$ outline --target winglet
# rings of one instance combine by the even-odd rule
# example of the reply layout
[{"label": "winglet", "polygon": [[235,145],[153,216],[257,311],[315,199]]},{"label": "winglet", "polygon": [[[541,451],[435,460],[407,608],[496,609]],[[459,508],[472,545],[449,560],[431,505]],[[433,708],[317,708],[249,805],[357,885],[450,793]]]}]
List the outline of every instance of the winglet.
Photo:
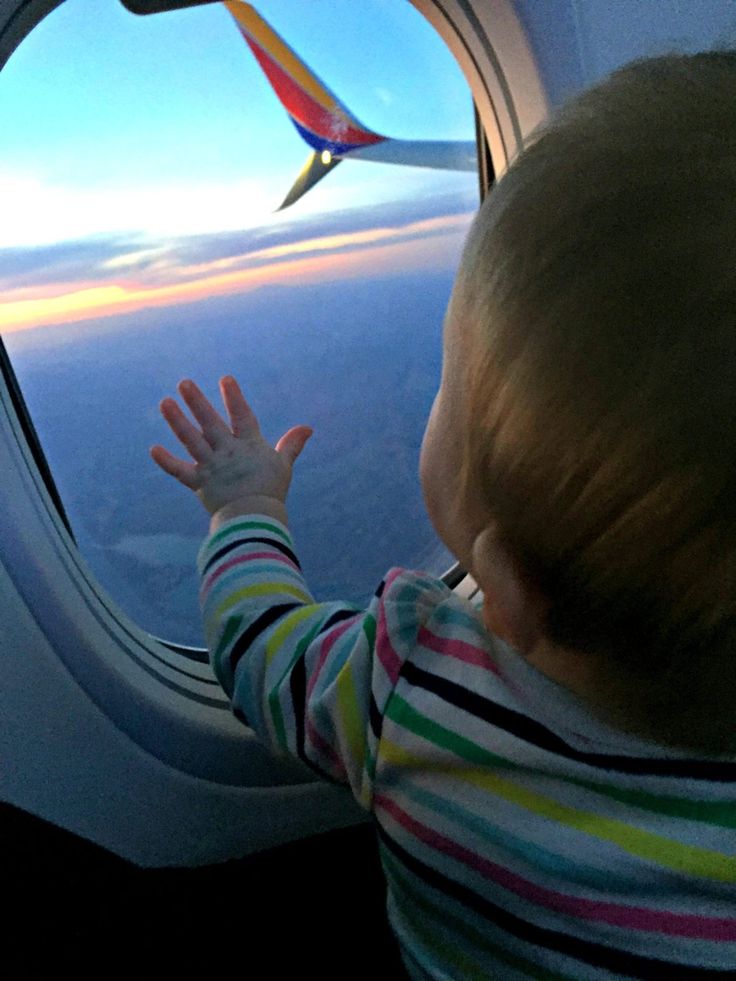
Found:
[{"label": "winglet", "polygon": [[277,210],[282,210],[293,204],[325,176],[331,170],[341,162],[340,158],[332,157],[324,150],[322,154],[312,153],[307,160],[302,170],[283,201]]},{"label": "winglet", "polygon": [[[308,162],[281,207],[291,204],[339,162],[338,158],[352,150],[383,142],[387,138],[368,129],[360,123],[257,12],[252,5],[242,0],[225,0],[224,5],[235,20],[241,33],[300,135],[315,152]],[[298,195],[293,196],[303,181],[304,185]]]}]

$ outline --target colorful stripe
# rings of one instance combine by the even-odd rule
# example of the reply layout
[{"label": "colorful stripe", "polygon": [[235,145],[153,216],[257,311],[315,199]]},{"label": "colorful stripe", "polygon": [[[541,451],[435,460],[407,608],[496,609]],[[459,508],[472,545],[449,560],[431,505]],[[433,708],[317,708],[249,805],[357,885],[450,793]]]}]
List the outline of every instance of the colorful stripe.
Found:
[{"label": "colorful stripe", "polygon": [[[245,715],[262,738],[302,759],[319,775],[348,784],[357,800],[375,813],[395,930],[416,977],[484,978],[489,977],[588,978],[594,975],[692,980],[736,975],[736,761],[665,756],[657,745],[648,756],[636,740],[627,756],[623,734],[608,754],[595,720],[583,714],[570,721],[570,702],[557,698],[558,687],[533,670],[518,692],[504,679],[510,653],[485,632],[476,612],[439,582],[420,574],[391,569],[364,612],[339,603],[316,604],[296,567],[286,567],[293,544],[284,526],[245,528],[243,524],[271,524],[257,515],[227,525],[200,551],[207,636],[213,638],[213,664],[239,718]],[[544,724],[529,711],[532,704],[544,704]]]},{"label": "colorful stripe", "polygon": [[[423,939],[425,947],[436,950],[438,959],[447,959],[454,966],[463,971],[452,976],[488,981],[488,962],[512,968],[537,981],[569,981],[570,975],[545,970],[530,960],[510,954],[498,945],[491,942],[487,935],[470,924],[465,910],[459,917],[449,911],[446,897],[442,895],[442,904],[434,905],[407,873],[405,869],[387,847],[381,849],[383,867],[390,873],[393,894],[402,910],[416,911],[420,914],[412,920],[412,929]],[[455,938],[461,938],[469,949],[477,951],[481,958],[471,961],[467,954],[463,954],[462,943],[447,944],[442,934],[449,927]]]},{"label": "colorful stripe", "polygon": [[257,12],[247,3],[226,2],[225,5],[237,22],[242,35],[282,104],[305,141],[319,152],[327,150],[337,157],[355,148],[383,142],[385,138],[362,125],[300,59],[296,54]]},{"label": "colorful stripe", "polygon": [[477,646],[460,639],[455,639],[437,635],[429,631],[425,626],[418,631],[418,643],[430,650],[485,669],[495,674],[500,673],[486,651]]},{"label": "colorful stripe", "polygon": [[231,609],[237,606],[241,601],[253,598],[264,597],[272,597],[285,594],[292,596],[306,603],[310,602],[311,598],[307,592],[286,582],[275,582],[259,583],[255,584],[228,595],[217,608],[216,615],[221,618]]},{"label": "colorful stripe", "polygon": [[[301,60],[293,50],[257,12],[253,6],[243,0],[227,0],[224,4],[236,21],[242,33],[246,34],[253,42],[269,54],[314,100],[325,108],[338,101],[334,95]],[[353,124],[359,125],[356,120],[352,119]]]},{"label": "colorful stripe", "polygon": [[587,752],[576,749],[547,727],[517,711],[507,708],[477,691],[407,662],[402,669],[403,676],[410,684],[430,691],[457,709],[470,713],[490,724],[511,732],[543,749],[590,765],[600,769],[632,774],[666,776],[734,783],[736,779],[736,762],[724,760],[706,760],[632,756]]},{"label": "colorful stripe", "polygon": [[640,907],[619,905],[610,902],[592,901],[542,887],[477,854],[462,844],[443,835],[414,818],[386,795],[378,794],[373,797],[375,805],[389,814],[420,841],[462,863],[474,871],[530,902],[579,918],[608,923],[622,928],[661,933],[667,935],[728,942],[736,941],[736,918],[710,917],[654,911]]},{"label": "colorful stripe", "polygon": [[[276,741],[282,750],[286,751],[291,747],[281,700],[281,692],[284,680],[292,677],[297,663],[301,660],[306,649],[319,629],[319,625],[315,625],[296,645],[293,658],[284,668],[277,683],[273,685],[268,694],[268,704],[276,735]],[[269,644],[273,651],[273,637]],[[293,630],[298,624],[297,622],[292,625]],[[282,635],[282,642],[286,635]],[[301,741],[297,735],[297,742]],[[267,648],[267,659],[269,654]]]},{"label": "colorful stripe", "polygon": [[624,822],[603,817],[593,812],[565,805],[546,795],[532,792],[511,780],[500,777],[495,771],[499,766],[517,770],[515,765],[479,746],[471,740],[447,729],[422,715],[397,695],[390,701],[389,712],[392,718],[398,718],[403,728],[422,735],[436,747],[448,750],[463,760],[463,767],[450,757],[433,755],[431,762],[423,755],[413,754],[383,738],[382,758],[396,768],[415,770],[427,769],[441,774],[448,780],[458,779],[534,814],[590,837],[610,843],[634,856],[655,862],[672,870],[726,883],[736,883],[736,856],[731,857],[716,851],[679,843],[631,826]]},{"label": "colorful stripe", "polygon": [[361,139],[356,139],[356,134],[341,127],[338,120],[329,119],[321,123],[319,119],[313,120],[313,124],[320,129],[319,133],[305,123],[299,123],[293,115],[291,121],[304,141],[320,154],[326,150],[333,156],[339,157],[363,146],[380,142],[384,139],[369,133],[362,134]]},{"label": "colorful stripe", "polygon": [[[577,960],[579,969],[586,965],[620,973],[627,978],[678,981],[729,977],[734,972],[711,966],[700,967],[696,957],[692,962],[679,964],[674,961],[644,956],[612,945],[593,942],[575,935],[543,927],[510,912],[476,892],[461,881],[454,879],[419,859],[400,844],[379,823],[378,832],[382,843],[400,862],[404,870],[414,874],[417,881],[412,891],[418,894],[435,892],[443,895],[444,904],[452,903],[477,916],[477,922],[488,921],[487,935],[497,934],[499,929],[504,930],[510,947],[513,939],[520,940],[525,948],[533,954],[536,945],[536,963],[550,967],[554,954],[558,953]],[[591,978],[590,971],[566,972],[565,978]],[[502,973],[494,971],[492,961],[485,959],[489,977],[503,977]],[[436,963],[443,964],[443,947],[435,948]]]},{"label": "colorful stripe", "polygon": [[318,655],[310,676],[307,695],[311,695],[319,682],[321,673],[328,661],[329,654],[334,646],[341,636],[350,630],[353,625],[348,622],[343,622],[333,630],[322,640]]},{"label": "colorful stripe", "polygon": [[210,550],[215,546],[219,545],[225,538],[231,539],[234,533],[239,533],[257,530],[267,532],[285,544],[290,544],[290,538],[283,532],[279,526],[269,521],[243,521],[238,519],[236,524],[228,524],[228,526],[215,533],[208,539],[207,544]]},{"label": "colorful stripe", "polygon": [[258,552],[232,559],[219,565],[216,572],[212,574],[209,578],[205,579],[201,594],[204,597],[223,574],[241,564],[261,558],[267,558],[287,565],[291,568],[297,568],[290,559],[275,552]]}]

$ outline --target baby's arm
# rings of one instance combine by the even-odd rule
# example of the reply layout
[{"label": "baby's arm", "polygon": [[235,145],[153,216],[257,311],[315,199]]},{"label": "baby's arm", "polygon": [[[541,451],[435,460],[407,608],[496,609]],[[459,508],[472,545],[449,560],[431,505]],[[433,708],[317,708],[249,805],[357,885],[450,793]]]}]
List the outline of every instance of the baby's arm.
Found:
[{"label": "baby's arm", "polygon": [[420,625],[449,592],[443,584],[424,575],[391,570],[365,610],[342,602],[316,603],[305,583],[285,520],[285,501],[293,464],[312,431],[303,426],[290,429],[273,450],[261,436],[258,425],[233,379],[223,378],[220,386],[232,426],[228,427],[192,381],[180,383],[179,390],[202,430],[191,424],[171,398],[161,402],[161,410],[171,428],[195,460],[194,464],[178,459],[159,445],[151,450],[156,463],[198,495],[212,516],[211,533],[200,550],[201,600],[211,664],[234,709],[271,747],[293,754],[330,779],[348,783],[363,806],[370,807],[383,712],[398,681],[403,659],[415,646]]},{"label": "baby's arm", "polygon": [[[198,561],[201,580],[201,600],[211,662],[218,680],[233,703],[234,713],[274,749],[296,756],[329,779],[349,784],[356,799],[366,808],[371,808],[384,713],[399,682],[403,661],[417,651],[419,632],[438,605],[452,595],[444,583],[420,573],[390,569],[365,610],[344,602],[315,603],[301,573],[293,541],[284,525],[257,514],[227,522],[203,544]],[[391,700],[397,711],[402,713],[401,700]]]},{"label": "baby's arm", "polygon": [[[292,753],[333,779],[350,783],[359,797],[365,797],[365,764],[373,645],[369,643],[371,614],[344,603],[315,604],[302,575],[287,528],[285,502],[294,463],[312,431],[306,426],[291,428],[272,449],[263,438],[257,422],[234,379],[225,376],[219,384],[230,421],[229,428],[192,380],[181,381],[178,390],[201,429],[192,424],[172,398],[161,401],[162,414],[195,463],[179,459],[161,446],[153,446],[151,456],[160,467],[195,493],[212,516],[210,533],[200,552],[201,598],[210,658],[215,674],[231,700],[235,713],[275,748]],[[324,679],[340,669],[328,652],[339,635],[343,640],[339,653],[348,663],[342,667],[362,690],[348,721],[326,704],[317,674]],[[319,724],[305,720],[305,700],[321,718]],[[346,724],[352,736],[348,744],[343,737]],[[291,699],[300,688],[305,693],[292,704]]]},{"label": "baby's arm", "polygon": [[226,376],[220,380],[220,389],[230,422],[229,427],[193,381],[184,380],[177,389],[202,429],[191,423],[173,399],[165,398],[159,408],[172,430],[195,462],[191,463],[176,457],[159,444],[151,449],[151,457],[161,468],[195,493],[211,516],[210,532],[214,532],[223,522],[242,514],[257,513],[272,516],[285,524],[287,520],[285,502],[294,463],[313,431],[307,426],[295,426],[283,435],[274,449],[263,438],[256,418],[244,398],[234,377]]}]

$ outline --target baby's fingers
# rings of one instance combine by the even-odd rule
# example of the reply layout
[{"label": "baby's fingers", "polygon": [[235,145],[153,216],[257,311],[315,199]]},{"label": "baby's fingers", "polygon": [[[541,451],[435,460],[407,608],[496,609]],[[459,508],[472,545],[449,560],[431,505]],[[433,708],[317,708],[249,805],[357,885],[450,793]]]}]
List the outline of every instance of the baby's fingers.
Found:
[{"label": "baby's fingers", "polygon": [[195,465],[179,459],[172,454],[161,445],[156,445],[149,450],[151,457],[164,471],[178,480],[185,486],[194,491],[198,489],[197,471]]},{"label": "baby's fingers", "polygon": [[231,432],[221,417],[197,385],[190,379],[186,379],[178,384],[178,390],[197,421],[201,425],[203,434],[210,447],[216,448],[226,442],[231,436]]},{"label": "baby's fingers", "polygon": [[220,389],[224,404],[229,415],[233,434],[238,437],[245,435],[260,435],[260,429],[255,415],[246,401],[236,380],[231,376],[224,376],[220,381]]},{"label": "baby's fingers", "polygon": [[302,425],[293,427],[282,436],[275,447],[276,451],[286,457],[290,465],[293,465],[296,460],[301,453],[307,441],[313,433],[311,427]]},{"label": "baby's fingers", "polygon": [[194,460],[202,462],[211,457],[212,453],[211,446],[200,431],[186,417],[174,399],[166,398],[160,404],[161,413],[178,439],[189,452]]}]

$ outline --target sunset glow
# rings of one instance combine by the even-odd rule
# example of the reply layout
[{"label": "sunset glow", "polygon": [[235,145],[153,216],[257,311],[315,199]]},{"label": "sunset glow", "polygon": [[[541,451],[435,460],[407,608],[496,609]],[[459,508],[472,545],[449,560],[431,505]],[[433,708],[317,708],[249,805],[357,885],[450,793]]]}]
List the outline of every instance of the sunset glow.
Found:
[{"label": "sunset glow", "polygon": [[[471,216],[466,205],[474,177],[363,162],[347,163],[287,212],[275,210],[303,164],[305,147],[226,10],[217,3],[160,17],[137,18],[115,4],[102,6],[95,0],[68,0],[42,22],[4,68],[0,113],[4,142],[0,195],[4,203],[0,235],[0,332],[6,335],[144,310],[201,302],[210,297],[244,294],[267,285],[298,285],[446,269],[455,259]],[[415,10],[381,11],[395,41],[345,59],[329,40],[333,24],[330,13],[315,11],[300,19],[283,0],[259,0],[259,12],[298,44],[302,55],[327,72],[356,113],[383,132],[397,131],[405,138],[466,137],[472,122],[466,86],[456,66]],[[366,11],[345,11],[340,35],[362,37]],[[423,78],[430,62],[438,77]],[[94,39],[85,30],[94,21]]]},{"label": "sunset glow", "polygon": [[306,239],[192,266],[171,266],[166,271],[170,282],[160,283],[162,263],[154,263],[158,283],[146,283],[144,275],[137,278],[125,277],[125,269],[143,257],[160,254],[158,249],[141,250],[105,262],[106,268],[121,268],[121,280],[99,286],[91,282],[57,282],[39,287],[5,291],[0,302],[0,330],[9,333],[35,327],[69,323],[144,309],[199,301],[211,296],[242,293],[268,284],[310,283],[379,274],[401,274],[422,268],[429,271],[446,267],[447,255],[457,252],[471,214],[459,213],[415,222],[405,226],[373,229]]}]

